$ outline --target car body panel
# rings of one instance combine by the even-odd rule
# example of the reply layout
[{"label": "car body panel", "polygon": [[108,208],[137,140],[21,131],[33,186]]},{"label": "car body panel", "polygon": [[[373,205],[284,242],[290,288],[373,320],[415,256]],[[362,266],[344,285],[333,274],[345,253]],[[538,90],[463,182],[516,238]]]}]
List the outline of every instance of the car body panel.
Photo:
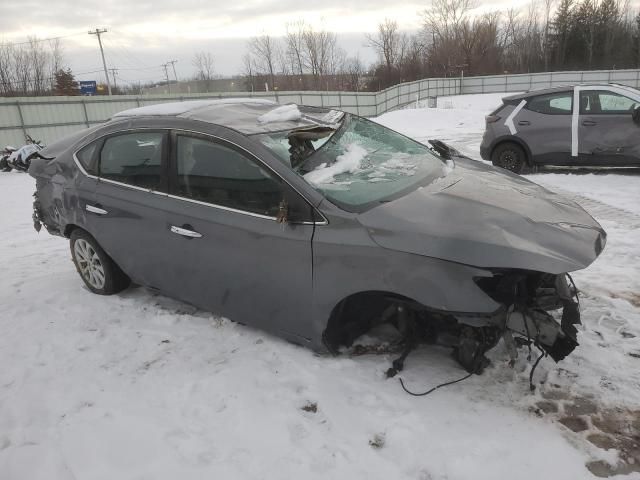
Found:
[{"label": "car body panel", "polygon": [[578,205],[514,174],[508,174],[470,160],[459,160],[453,172],[438,182],[415,191],[397,200],[373,209],[361,215],[359,220],[369,231],[375,241],[385,248],[486,268],[517,268],[557,273],[585,268],[596,258],[603,246],[604,232],[598,223]]}]

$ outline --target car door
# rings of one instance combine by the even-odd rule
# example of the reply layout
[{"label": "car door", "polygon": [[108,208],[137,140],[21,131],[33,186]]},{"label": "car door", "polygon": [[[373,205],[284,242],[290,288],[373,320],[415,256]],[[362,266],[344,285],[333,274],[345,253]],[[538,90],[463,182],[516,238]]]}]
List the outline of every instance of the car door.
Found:
[{"label": "car door", "polygon": [[573,90],[549,93],[528,98],[525,105],[515,116],[512,120],[516,131],[516,135],[524,140],[529,147],[534,162],[540,164],[548,164],[567,165],[573,162],[571,155],[571,133],[573,98]]},{"label": "car door", "polygon": [[[241,148],[218,138],[176,131],[172,136],[172,148],[170,178],[170,200],[167,210],[168,230],[172,232],[169,249],[167,274],[173,281],[171,288],[182,299],[242,323],[252,324],[278,333],[298,343],[304,343],[309,336],[312,295],[312,256],[311,243],[314,230],[313,209],[302,197],[264,164]],[[277,221],[287,210],[288,222]]]},{"label": "car door", "polygon": [[580,110],[578,130],[578,144],[579,156],[581,164],[603,166],[614,166],[640,164],[640,143],[638,139],[640,128],[632,119],[633,110],[640,103],[629,97],[602,87],[601,89],[580,89]]},{"label": "car door", "polygon": [[98,162],[98,180],[92,202],[85,205],[89,230],[101,246],[125,272],[137,283],[157,289],[165,287],[166,277],[162,262],[167,252],[166,220],[163,205],[167,200],[167,153],[168,131],[139,130],[111,135],[101,140]]}]

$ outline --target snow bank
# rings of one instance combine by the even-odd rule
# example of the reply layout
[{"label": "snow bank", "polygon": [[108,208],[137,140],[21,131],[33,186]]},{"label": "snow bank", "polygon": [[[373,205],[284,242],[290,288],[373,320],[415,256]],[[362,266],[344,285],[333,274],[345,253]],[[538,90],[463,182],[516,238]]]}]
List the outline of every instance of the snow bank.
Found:
[{"label": "snow bank", "polygon": [[290,104],[278,107],[258,117],[258,122],[263,124],[267,123],[271,123],[291,121],[296,121],[301,119],[302,115],[296,104]]},{"label": "snow bank", "polygon": [[353,173],[360,169],[360,165],[362,161],[368,153],[366,149],[357,144],[353,143],[348,145],[344,153],[336,157],[336,161],[332,165],[322,164],[314,170],[304,175],[305,180],[314,185],[332,183],[335,176],[344,173]]}]

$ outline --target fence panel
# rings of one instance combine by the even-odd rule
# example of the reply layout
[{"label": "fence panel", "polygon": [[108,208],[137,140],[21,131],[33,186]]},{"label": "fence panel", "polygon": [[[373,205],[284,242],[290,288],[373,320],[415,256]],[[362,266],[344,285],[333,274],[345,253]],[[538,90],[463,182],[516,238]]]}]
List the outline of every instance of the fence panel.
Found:
[{"label": "fence panel", "polygon": [[228,92],[197,94],[153,95],[105,97],[48,97],[26,98],[0,98],[0,146],[8,144],[21,145],[27,133],[47,144],[67,134],[107,120],[116,112],[137,107],[175,101],[248,97],[268,99],[282,103],[294,102],[312,106],[336,108],[368,117],[376,116],[430,97],[465,94],[517,92],[575,83],[617,83],[639,88],[640,84],[640,70],[628,70],[559,72],[471,77],[431,78],[397,85],[378,92],[325,92],[321,91],[259,92]]}]

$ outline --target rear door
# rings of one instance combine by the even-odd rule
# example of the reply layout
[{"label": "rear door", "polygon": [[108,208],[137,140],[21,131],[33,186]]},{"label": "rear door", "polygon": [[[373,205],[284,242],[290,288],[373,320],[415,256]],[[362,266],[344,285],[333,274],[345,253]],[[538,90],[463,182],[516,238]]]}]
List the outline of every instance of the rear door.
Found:
[{"label": "rear door", "polygon": [[580,163],[585,165],[614,166],[640,164],[640,127],[632,119],[633,110],[640,102],[622,94],[602,87],[595,89],[581,87],[579,94],[580,100],[580,111],[578,129],[578,148]]},{"label": "rear door", "polygon": [[102,247],[127,274],[137,283],[162,290],[167,284],[163,261],[167,254],[168,235],[163,207],[167,200],[167,160],[168,130],[138,130],[111,135],[101,141],[98,162],[98,177],[93,202],[86,205],[87,217],[90,232]]},{"label": "rear door", "polygon": [[567,165],[572,163],[571,150],[573,90],[563,91],[540,95],[528,98],[525,105],[512,120],[518,137],[522,138],[530,148],[534,162],[540,164],[552,164]]},{"label": "rear door", "polygon": [[[304,343],[310,335],[312,291],[312,253],[311,244],[314,228],[312,207],[295,191],[263,163],[238,146],[218,138],[177,131],[172,137],[170,200],[167,206],[167,218],[170,235],[167,275],[173,282],[171,289],[182,299],[240,322],[252,324],[278,333],[298,343]],[[277,218],[284,210],[284,202],[288,205],[288,222],[280,223]]]}]

